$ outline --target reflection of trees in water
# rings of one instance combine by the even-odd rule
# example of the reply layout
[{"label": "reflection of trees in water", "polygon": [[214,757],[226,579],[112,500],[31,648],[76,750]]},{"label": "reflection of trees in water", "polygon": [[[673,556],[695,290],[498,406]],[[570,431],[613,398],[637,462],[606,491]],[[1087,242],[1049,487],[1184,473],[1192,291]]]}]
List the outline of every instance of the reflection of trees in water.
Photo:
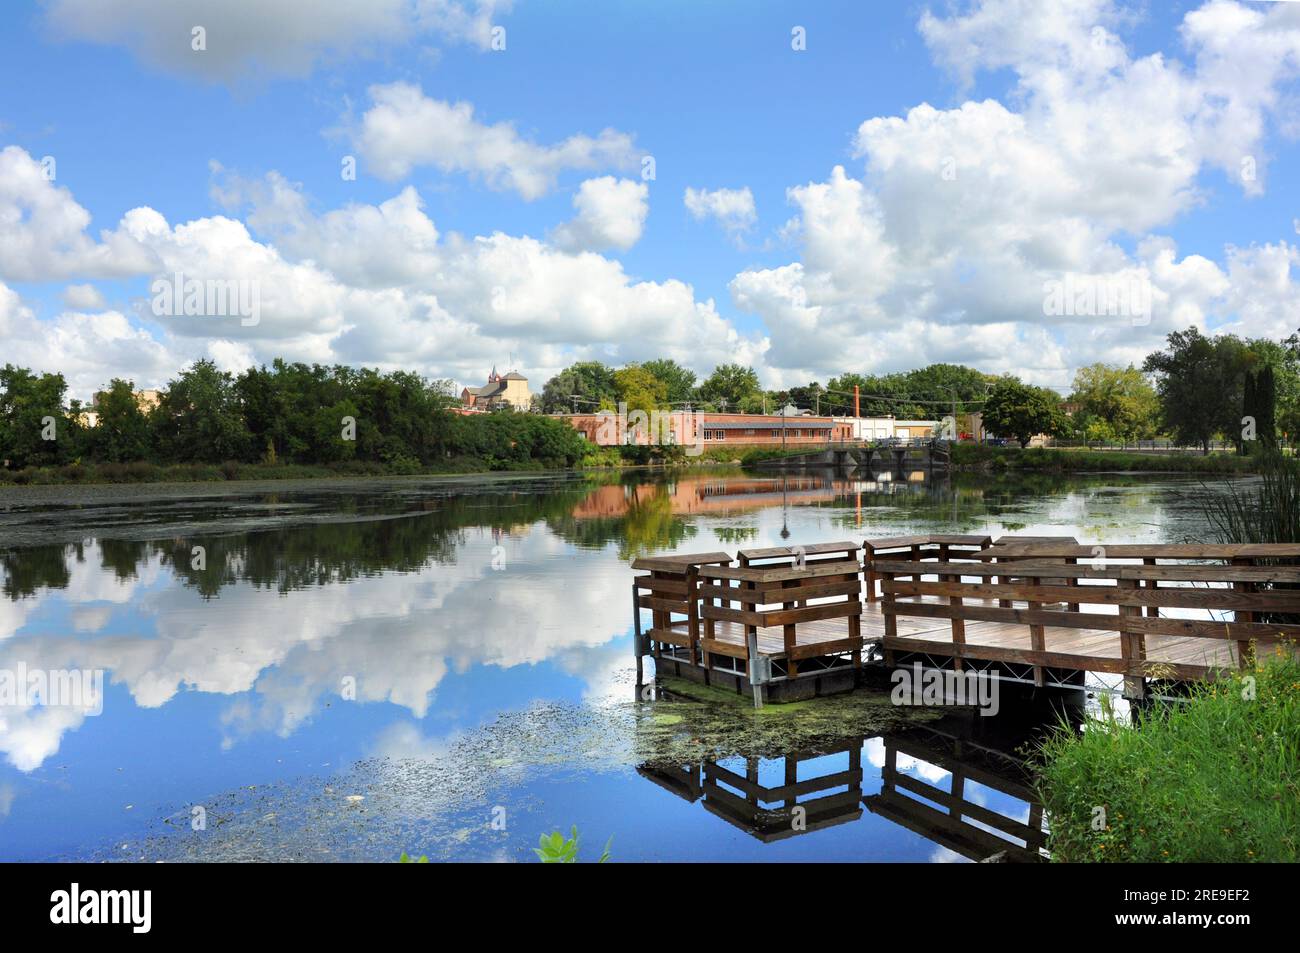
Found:
[{"label": "reflection of trees in water", "polygon": [[657,482],[647,487],[642,485],[641,492],[628,492],[626,501],[628,507],[621,515],[576,518],[570,510],[547,522],[551,531],[567,542],[585,548],[601,548],[612,542],[617,542],[620,559],[627,560],[643,554],[674,548],[680,543],[697,535],[698,529],[684,517],[674,514],[672,493],[668,484]]},{"label": "reflection of trees in water", "polygon": [[[850,495],[856,509],[886,509],[902,515],[919,526],[941,527],[951,532],[980,528],[994,519],[1010,532],[1022,527],[1006,520],[1003,515],[1029,504],[1062,499],[1071,494],[1081,494],[1086,502],[1090,495],[1112,494],[1115,489],[1149,485],[1149,478],[1139,474],[1073,475],[1066,474],[1033,472],[1008,474],[957,473],[921,483],[894,483],[890,489],[868,490]],[[1152,502],[1147,494],[1125,497],[1125,505],[1136,511],[1149,510]],[[857,512],[835,516],[837,525],[859,528]]]},{"label": "reflection of trees in water", "polygon": [[726,527],[714,527],[713,531],[720,543],[731,545],[743,543],[757,538],[759,530],[757,526]]},{"label": "reflection of trees in water", "polygon": [[[412,514],[384,515],[367,506],[363,497],[331,498],[327,521],[278,526],[268,529],[218,535],[202,534],[148,541],[105,538],[97,541],[101,567],[123,581],[137,577],[142,566],[155,555],[182,583],[208,597],[216,596],[223,587],[240,582],[286,592],[306,587],[337,583],[385,572],[417,572],[431,565],[454,563],[468,527],[508,533],[541,521],[552,522],[571,512],[590,489],[584,484],[544,493],[527,490],[465,495],[422,501],[427,511]],[[62,589],[69,585],[72,564],[86,561],[89,551],[83,543],[31,547],[0,551],[4,594],[14,601],[32,595],[41,588]],[[194,546],[203,546],[203,568],[195,568]]]},{"label": "reflection of trees in water", "polygon": [[3,570],[3,592],[13,601],[33,595],[40,588],[64,588],[69,584],[70,572],[67,560],[67,550],[81,550],[79,545],[74,547],[48,546],[0,552],[0,566]]}]

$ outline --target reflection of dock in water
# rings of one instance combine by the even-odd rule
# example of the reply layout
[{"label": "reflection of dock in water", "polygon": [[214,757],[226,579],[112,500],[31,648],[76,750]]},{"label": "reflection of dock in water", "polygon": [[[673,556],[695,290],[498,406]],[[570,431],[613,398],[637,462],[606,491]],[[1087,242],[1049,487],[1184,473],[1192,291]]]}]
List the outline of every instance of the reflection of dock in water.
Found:
[{"label": "reflection of dock in water", "polygon": [[[1041,725],[1052,723],[1062,713],[1058,706],[1024,696],[1008,699],[1019,711],[985,719],[972,710],[955,711],[934,722],[877,735],[849,737],[776,758],[740,757],[671,764],[643,763],[636,769],[641,776],[767,844],[859,821],[866,813],[912,832],[938,846],[972,861],[1035,862],[1046,858],[1044,814],[1019,748]],[[878,792],[864,794],[874,786],[873,765],[878,769]]]},{"label": "reflection of dock in water", "polygon": [[[880,793],[863,798],[868,810],[970,860],[980,861],[994,859],[1017,862],[1041,861],[1046,841],[1042,807],[1016,761],[1006,755],[939,732],[920,729],[882,737],[884,752]],[[931,765],[948,773],[947,789],[899,770],[900,757]],[[1024,820],[981,804],[981,787],[1000,793],[1023,808]]]},{"label": "reflection of dock in water", "polygon": [[[860,819],[863,814],[861,799],[863,778],[861,762],[863,739],[857,738],[833,749],[809,753],[791,753],[779,759],[746,758],[743,774],[712,760],[693,765],[641,765],[637,772],[687,801],[701,800],[705,810],[764,842],[768,843]],[[800,766],[835,757],[836,768],[800,780]],[[763,783],[760,774],[770,772],[778,765],[784,781],[776,786]],[[847,769],[840,766],[846,759]]]}]

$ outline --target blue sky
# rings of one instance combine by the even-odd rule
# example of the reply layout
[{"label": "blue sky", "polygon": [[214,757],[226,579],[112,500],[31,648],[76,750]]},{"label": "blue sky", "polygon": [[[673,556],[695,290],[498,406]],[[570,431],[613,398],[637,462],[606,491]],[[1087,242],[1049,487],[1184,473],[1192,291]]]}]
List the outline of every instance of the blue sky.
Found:
[{"label": "blue sky", "polygon": [[[0,37],[0,150],[8,146],[0,219],[17,225],[0,247],[0,328],[17,362],[63,371],[81,394],[119,373],[153,386],[195,357],[212,357],[233,370],[277,356],[407,367],[473,384],[491,364],[515,364],[537,383],[573,359],[638,360],[670,355],[704,373],[724,359],[754,364],[770,385],[954,360],[1063,387],[1081,363],[1138,361],[1170,331],[1190,325],[1274,337],[1300,327],[1290,283],[1297,211],[1296,86],[1300,33],[1297,5],[1249,2],[1123,4],[1100,0],[792,4],[772,2],[590,4],[525,0],[382,0],[360,19],[341,4],[175,2],[53,0],[7,7]],[[181,269],[190,278],[257,282],[263,307],[256,327],[229,320],[185,321],[150,312],[150,282]],[[1046,315],[1043,287],[1070,275],[1152,290],[1149,314]],[[381,111],[376,93],[401,84],[423,103],[472,106],[473,121],[456,130],[407,111],[379,144],[364,133]],[[732,225],[687,209],[686,189],[750,191],[754,213]],[[610,193],[591,198],[598,226],[567,243],[560,237],[584,182],[607,178]],[[568,163],[559,144],[608,129],[619,147]],[[413,189],[405,223],[361,224],[365,211]],[[529,159],[549,165],[550,181],[527,195],[507,183]],[[48,155],[56,160],[54,181],[34,183],[24,174]],[[506,123],[514,132],[504,162],[488,143]],[[149,227],[118,224],[132,208],[157,212]],[[188,24],[206,22],[206,51],[191,51]],[[246,238],[214,227],[219,215],[248,229]],[[346,155],[359,161],[355,181],[339,176]],[[490,49],[490,27],[504,27],[505,50]],[[643,179],[640,157],[654,156],[655,179]],[[805,28],[806,50],[792,50],[793,28]],[[411,222],[436,230],[436,240],[411,234]],[[406,169],[382,175],[396,152]]]}]

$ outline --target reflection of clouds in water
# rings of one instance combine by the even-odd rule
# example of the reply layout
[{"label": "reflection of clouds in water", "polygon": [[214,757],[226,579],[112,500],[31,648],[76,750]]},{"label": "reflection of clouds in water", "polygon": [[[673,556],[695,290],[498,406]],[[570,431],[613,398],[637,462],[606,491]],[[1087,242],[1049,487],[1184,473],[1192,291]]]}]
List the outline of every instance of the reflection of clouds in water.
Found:
[{"label": "reflection of clouds in water", "polygon": [[5,709],[0,719],[0,750],[14,767],[23,772],[32,771],[57,752],[63,733],[80,727],[86,715],[80,709],[41,707],[37,708],[21,707]]},{"label": "reflection of clouds in water", "polygon": [[[112,572],[101,566],[101,551],[97,544],[92,543],[83,549],[83,558],[76,559],[70,547],[65,557],[68,573],[67,586],[56,589],[42,586],[33,595],[14,600],[0,597],[0,641],[10,638],[24,626],[32,613],[48,600],[76,606],[73,615],[73,624],[78,632],[97,632],[108,623],[113,607],[128,604],[143,590],[155,585],[164,572],[160,558],[155,555],[137,564],[134,578],[120,579]],[[110,603],[106,606],[95,606],[94,603]]]},{"label": "reflection of clouds in water", "polygon": [[9,814],[17,794],[16,790],[13,785],[6,783],[0,783],[0,819],[6,818]]},{"label": "reflection of clouds in water", "polygon": [[[934,765],[899,752],[896,756],[896,768],[899,772],[913,775],[935,784],[949,777],[950,772]],[[886,761],[886,749],[883,739],[876,737],[867,740],[865,749],[869,762],[878,769],[884,768]]]},{"label": "reflection of clouds in water", "polygon": [[446,756],[451,748],[451,743],[458,735],[436,737],[423,733],[417,724],[405,721],[394,723],[381,731],[374,741],[371,752],[373,756],[398,760],[433,760]]},{"label": "reflection of clouds in water", "polygon": [[24,626],[31,611],[35,607],[38,600],[34,598],[13,601],[0,595],[0,641],[8,639]]},{"label": "reflection of clouds in water", "polygon": [[928,862],[934,864],[959,863],[965,863],[969,861],[960,854],[946,847],[939,846],[935,848],[928,858]]},{"label": "reflection of clouds in water", "polygon": [[94,607],[77,609],[71,615],[72,626],[76,632],[95,633],[106,627],[114,611],[112,606],[98,606]]},{"label": "reflection of clouds in water", "polygon": [[[575,552],[540,525],[521,530],[507,542],[506,568],[494,571],[491,533],[467,534],[453,564],[431,566],[416,573],[380,573],[339,584],[281,592],[240,583],[224,588],[217,599],[205,602],[196,591],[178,584],[154,586],[160,567],[156,556],[140,566],[139,579],[120,580],[102,568],[93,547],[84,563],[72,563],[70,587],[23,600],[24,612],[10,623],[19,631],[30,611],[47,600],[125,604],[156,621],[154,636],[104,634],[87,641],[60,634],[10,638],[0,659],[21,657],[31,667],[103,668],[144,708],[162,707],[184,687],[225,696],[255,691],[256,697],[237,699],[222,715],[226,745],[259,730],[286,736],[308,720],[325,698],[341,699],[344,676],[356,678],[356,701],[395,703],[421,719],[445,674],[485,664],[505,668],[551,660],[587,682],[589,695],[611,693],[617,671],[630,663],[619,642],[606,651],[606,644],[629,629],[628,568],[602,551]],[[17,712],[0,733],[0,748],[21,770],[32,770],[56,751],[62,734],[81,722],[40,710]],[[74,627],[87,634],[103,629],[112,614],[97,606],[77,608]]]}]

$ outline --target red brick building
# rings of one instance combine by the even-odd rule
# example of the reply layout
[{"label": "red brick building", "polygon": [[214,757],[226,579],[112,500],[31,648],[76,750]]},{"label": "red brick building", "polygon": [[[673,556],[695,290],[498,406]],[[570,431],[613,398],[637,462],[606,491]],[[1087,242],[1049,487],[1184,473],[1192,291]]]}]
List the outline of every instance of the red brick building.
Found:
[{"label": "red brick building", "polygon": [[630,413],[624,419],[611,412],[607,415],[591,414],[552,415],[567,420],[593,444],[604,446],[631,444],[648,445],[701,445],[708,447],[734,446],[738,447],[818,445],[853,440],[853,425],[850,420],[827,417],[715,413],[659,412],[653,416]]}]

